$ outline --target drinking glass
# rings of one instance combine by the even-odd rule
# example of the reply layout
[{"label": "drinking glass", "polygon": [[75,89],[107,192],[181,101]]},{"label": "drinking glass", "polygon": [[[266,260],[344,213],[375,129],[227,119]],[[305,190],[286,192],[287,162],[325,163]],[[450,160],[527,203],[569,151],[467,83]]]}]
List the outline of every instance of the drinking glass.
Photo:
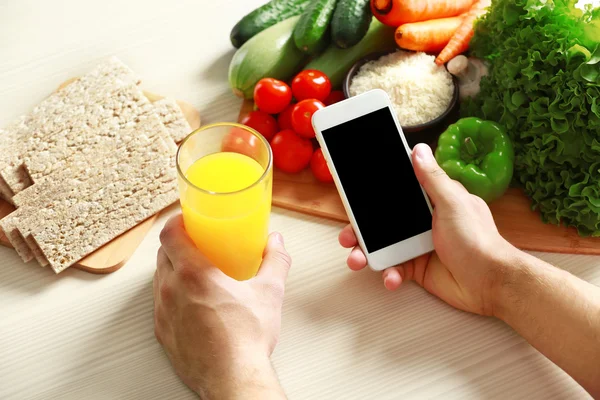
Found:
[{"label": "drinking glass", "polygon": [[271,208],[273,164],[271,147],[266,139],[252,128],[237,123],[217,123],[202,127],[189,135],[180,145],[177,153],[180,199],[185,228],[194,243],[213,264],[235,280],[246,280],[255,276],[260,266],[268,235]]}]

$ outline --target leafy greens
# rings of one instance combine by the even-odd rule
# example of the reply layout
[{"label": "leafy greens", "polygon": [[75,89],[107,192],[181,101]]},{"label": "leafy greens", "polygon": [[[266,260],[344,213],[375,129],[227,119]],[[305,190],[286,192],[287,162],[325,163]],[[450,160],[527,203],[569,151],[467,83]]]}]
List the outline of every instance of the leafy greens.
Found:
[{"label": "leafy greens", "polygon": [[480,94],[462,103],[462,114],[493,120],[506,126],[515,147],[515,183],[522,187],[532,201],[532,208],[540,210],[543,222],[575,226],[580,236],[600,236],[600,10],[587,7],[583,10],[576,7],[576,0],[494,0],[486,16],[477,22],[470,46],[472,56],[486,60],[490,67],[488,75],[482,79]]}]

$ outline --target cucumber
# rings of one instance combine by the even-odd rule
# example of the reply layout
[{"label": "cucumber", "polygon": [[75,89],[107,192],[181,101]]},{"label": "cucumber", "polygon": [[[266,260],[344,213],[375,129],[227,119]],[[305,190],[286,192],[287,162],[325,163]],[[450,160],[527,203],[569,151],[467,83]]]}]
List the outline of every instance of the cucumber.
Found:
[{"label": "cucumber", "polygon": [[390,51],[396,49],[394,36],[395,28],[381,23],[375,18],[372,19],[369,29],[363,39],[354,46],[348,49],[340,49],[336,45],[332,44],[322,53],[307,64],[303,69],[313,69],[318,70],[326,74],[329,78],[334,88],[339,89],[342,85],[344,78],[351,67],[360,59],[371,53]]},{"label": "cucumber", "polygon": [[349,48],[359,43],[366,34],[369,28],[373,15],[371,9],[369,0],[339,0],[331,22],[331,32],[332,42],[340,48]]},{"label": "cucumber", "polygon": [[298,49],[309,55],[312,55],[321,51],[326,47],[329,42],[330,37],[329,32],[329,25],[337,4],[337,0],[312,0],[305,12],[301,16],[294,30],[294,41]]},{"label": "cucumber", "polygon": [[302,65],[306,62],[304,53],[297,49],[292,38],[293,30],[300,16],[295,16],[274,25],[256,35],[238,49],[231,60],[229,68],[229,84],[235,94],[246,99],[252,99],[255,85],[261,79],[267,77],[287,81],[301,69]]},{"label": "cucumber", "polygon": [[302,14],[306,9],[311,0],[272,0],[246,15],[232,28],[230,35],[230,40],[233,46],[238,49],[246,42],[257,34],[270,27],[289,18]]}]

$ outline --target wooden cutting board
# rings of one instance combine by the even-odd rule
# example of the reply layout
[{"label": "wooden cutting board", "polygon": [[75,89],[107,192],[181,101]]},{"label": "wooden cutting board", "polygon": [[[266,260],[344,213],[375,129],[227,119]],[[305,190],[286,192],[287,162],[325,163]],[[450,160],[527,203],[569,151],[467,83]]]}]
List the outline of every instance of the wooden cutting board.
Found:
[{"label": "wooden cutting board", "polygon": [[[137,248],[148,232],[157,218],[159,214],[155,214],[138,225],[110,242],[80,261],[72,267],[92,273],[99,274],[107,274],[115,271],[125,264]],[[177,101],[183,113],[193,130],[200,128],[200,113],[191,105],[183,101]],[[0,219],[14,210],[14,207],[8,203],[0,199]],[[144,90],[144,93],[149,100],[154,102],[164,97]],[[0,245],[11,247],[10,243],[0,228]],[[75,79],[75,77],[59,86],[59,90],[67,85]]]},{"label": "wooden cutting board", "polygon": [[[496,224],[502,236],[516,247],[523,250],[545,252],[596,255],[600,255],[600,238],[584,238],[579,236],[574,228],[568,228],[545,224],[541,221],[539,213],[532,211],[529,200],[522,191],[515,189],[509,189],[503,197],[490,205]],[[348,223],[348,218],[336,188],[333,184],[324,184],[317,181],[309,169],[297,174],[289,175],[275,169],[274,173],[273,196],[273,205],[308,214]],[[242,105],[239,120],[252,110],[253,102],[245,101]]]}]

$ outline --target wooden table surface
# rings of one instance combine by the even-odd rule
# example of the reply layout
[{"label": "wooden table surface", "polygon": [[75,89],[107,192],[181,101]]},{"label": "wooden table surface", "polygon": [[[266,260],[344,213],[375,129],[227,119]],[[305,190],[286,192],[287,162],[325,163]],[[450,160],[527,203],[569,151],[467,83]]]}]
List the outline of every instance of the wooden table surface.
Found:
[{"label": "wooden table surface", "polygon": [[[395,293],[385,292],[379,274],[370,272],[352,273],[345,267],[346,252],[337,245],[337,236],[342,224],[276,209],[272,216],[272,229],[282,231],[294,261],[287,285],[281,340],[272,360],[289,399],[354,399],[489,398],[566,399],[589,398],[579,386],[501,322],[456,311],[412,284]],[[55,276],[51,270],[23,264],[13,251],[0,247],[0,399],[194,399],[194,395],[178,380],[152,333],[152,282],[159,232],[167,217],[179,210],[173,209],[162,216],[127,265],[111,275],[96,276],[72,269]],[[63,81],[90,69],[101,58],[116,54],[144,78],[145,89],[188,101],[200,108],[204,123],[235,120],[240,103],[227,88],[227,68],[233,52],[227,36],[235,21],[263,0],[120,0],[8,1],[0,1],[0,127],[30,108]],[[595,284],[600,284],[600,257],[540,254],[542,258]]]}]

